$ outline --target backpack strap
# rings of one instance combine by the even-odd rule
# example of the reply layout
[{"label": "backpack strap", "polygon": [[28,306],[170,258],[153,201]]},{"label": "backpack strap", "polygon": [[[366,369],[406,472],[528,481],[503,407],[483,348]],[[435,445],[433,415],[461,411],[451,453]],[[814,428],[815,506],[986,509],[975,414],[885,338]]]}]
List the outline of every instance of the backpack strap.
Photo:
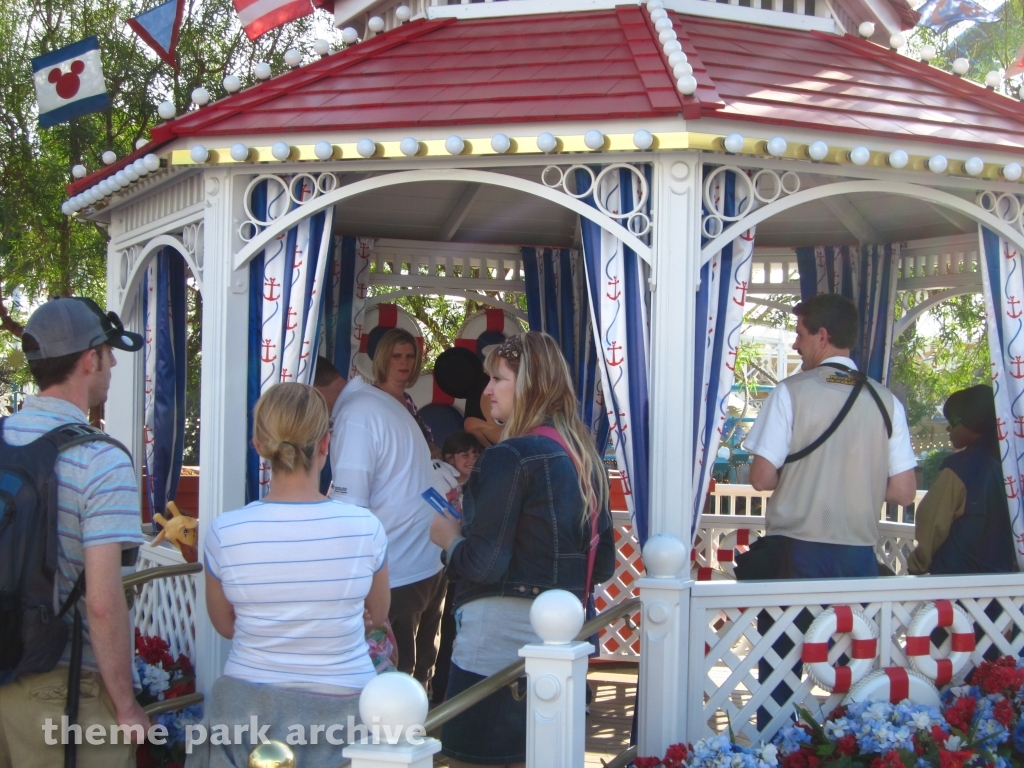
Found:
[{"label": "backpack strap", "polygon": [[43,435],[41,439],[46,439],[53,443],[59,453],[76,446],[91,442],[104,442],[115,446],[122,450],[128,457],[130,461],[133,461],[130,451],[119,441],[100,430],[90,425],[82,423],[72,423],[60,426]]}]

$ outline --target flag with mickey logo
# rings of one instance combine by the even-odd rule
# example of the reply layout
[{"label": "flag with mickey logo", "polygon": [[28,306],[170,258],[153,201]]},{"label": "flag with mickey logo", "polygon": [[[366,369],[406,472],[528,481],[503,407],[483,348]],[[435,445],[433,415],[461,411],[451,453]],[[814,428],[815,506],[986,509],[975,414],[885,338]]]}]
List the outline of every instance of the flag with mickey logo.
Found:
[{"label": "flag with mickey logo", "polygon": [[39,126],[45,128],[106,108],[110,105],[102,70],[98,39],[94,36],[32,59],[33,73],[39,111]]}]

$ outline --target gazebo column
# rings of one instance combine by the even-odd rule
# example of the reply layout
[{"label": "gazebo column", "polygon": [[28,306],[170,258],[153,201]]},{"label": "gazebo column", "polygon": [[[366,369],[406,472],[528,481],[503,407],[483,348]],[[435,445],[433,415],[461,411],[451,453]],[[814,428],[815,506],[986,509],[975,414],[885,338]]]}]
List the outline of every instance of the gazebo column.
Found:
[{"label": "gazebo column", "polygon": [[[205,251],[200,414],[201,424],[199,504],[200,513],[199,544],[201,550],[213,520],[222,512],[243,506],[245,501],[247,340],[248,336],[248,269],[233,270],[233,256],[243,245],[238,233],[239,225],[244,219],[242,198],[249,178],[220,169],[205,170]],[[207,616],[205,601],[205,579],[197,579],[196,617],[197,689],[208,695],[213,682],[221,673],[231,644],[217,634]]]},{"label": "gazebo column", "polygon": [[701,198],[698,152],[660,154],[655,157],[653,178],[654,260],[652,275],[650,409],[650,511],[649,534],[670,533],[689,543],[693,458],[692,453],[694,365],[694,300],[698,284],[700,248]]},{"label": "gazebo column", "polygon": [[[106,432],[118,440],[131,451],[137,480],[141,484],[145,453],[142,430],[142,417],[144,405],[144,352],[134,353],[115,351],[116,366],[112,370],[107,402],[104,411],[104,427]],[[111,240],[108,244],[107,267],[107,309],[115,309],[119,306],[120,264],[119,250],[114,244],[114,238],[122,233],[122,214],[114,218],[110,228]],[[141,334],[145,333],[142,315],[142,293],[140,289],[119,313],[126,328]]]}]

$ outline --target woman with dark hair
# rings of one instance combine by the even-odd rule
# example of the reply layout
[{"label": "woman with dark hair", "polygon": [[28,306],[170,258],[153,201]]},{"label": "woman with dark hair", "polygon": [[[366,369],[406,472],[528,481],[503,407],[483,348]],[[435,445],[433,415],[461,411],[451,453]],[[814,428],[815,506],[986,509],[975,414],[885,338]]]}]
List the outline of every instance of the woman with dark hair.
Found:
[{"label": "woman with dark hair", "polygon": [[907,563],[911,574],[1005,573],[1017,571],[1012,531],[1003,482],[993,390],[983,384],[953,393],[947,400],[943,409],[952,446],[957,452],[946,458],[932,486],[916,511],[915,533],[918,544]]},{"label": "woman with dark hair", "polygon": [[[431,527],[431,539],[445,551],[449,575],[457,580],[454,607],[457,628],[447,692],[449,698],[517,660],[519,647],[539,642],[528,617],[534,597],[550,589],[568,590],[585,602],[594,585],[606,580],[614,573],[614,550],[606,474],[592,436],[580,419],[568,368],[556,342],[546,334],[529,332],[508,339],[489,354],[484,367],[491,379],[485,391],[493,415],[505,425],[501,441],[483,452],[464,487],[462,522],[437,513]],[[453,768],[480,765],[517,766],[525,761],[526,699],[517,701],[506,687],[444,725],[442,735],[443,750]]]}]

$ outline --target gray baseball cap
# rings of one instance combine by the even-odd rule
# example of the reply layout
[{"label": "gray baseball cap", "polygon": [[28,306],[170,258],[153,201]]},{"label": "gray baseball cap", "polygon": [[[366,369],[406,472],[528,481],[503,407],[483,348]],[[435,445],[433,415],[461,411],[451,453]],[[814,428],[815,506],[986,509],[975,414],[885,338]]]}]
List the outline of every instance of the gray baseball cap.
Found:
[{"label": "gray baseball cap", "polygon": [[39,349],[25,352],[27,359],[34,360],[55,358],[83,351],[102,344],[130,352],[139,351],[143,346],[143,336],[125,330],[119,316],[112,311],[105,313],[92,299],[85,297],[52,298],[37,309],[30,317],[25,327],[23,338],[29,335],[37,344]]}]

